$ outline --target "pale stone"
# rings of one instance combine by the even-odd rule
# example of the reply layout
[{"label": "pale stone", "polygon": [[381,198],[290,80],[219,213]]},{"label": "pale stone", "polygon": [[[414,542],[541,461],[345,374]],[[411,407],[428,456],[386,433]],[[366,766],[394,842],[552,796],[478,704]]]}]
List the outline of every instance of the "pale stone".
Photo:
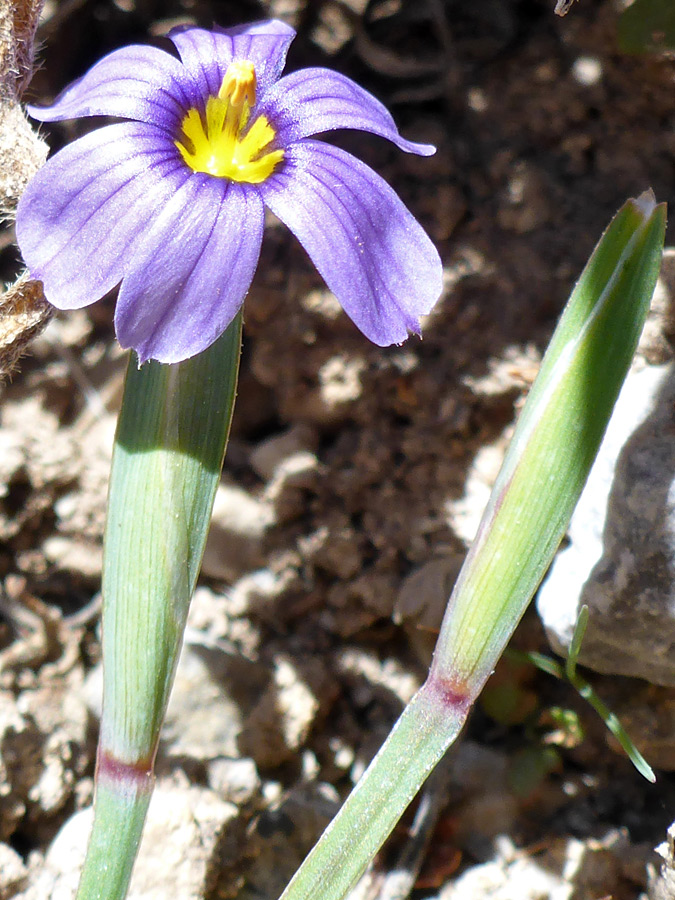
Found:
[{"label": "pale stone", "polygon": [[658,684],[675,686],[675,429],[672,422],[675,405],[675,364],[649,367],[630,374],[620,395],[606,435],[568,530],[570,542],[558,555],[541,590],[536,604],[554,650],[566,656],[580,606],[587,603],[590,615],[588,628],[582,645],[580,661],[598,671],[639,677]]},{"label": "pale stone", "polygon": [[[184,900],[203,900],[207,886],[207,877],[222,829],[238,814],[235,806],[222,800],[212,791],[199,787],[175,784],[169,779],[158,782],[151,801],[142,841],[129,888],[128,900],[165,900],[171,896]],[[32,887],[16,900],[74,900],[92,822],[92,809],[87,809],[76,814],[67,821],[48,850],[43,868]]]}]

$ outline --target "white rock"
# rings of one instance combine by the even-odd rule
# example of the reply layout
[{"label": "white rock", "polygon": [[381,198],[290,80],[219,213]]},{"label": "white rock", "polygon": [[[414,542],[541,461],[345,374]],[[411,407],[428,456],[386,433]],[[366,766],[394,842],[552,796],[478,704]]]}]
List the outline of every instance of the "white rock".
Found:
[{"label": "white rock", "polygon": [[[520,850],[504,834],[495,841],[496,853],[493,860],[469,869],[442,889],[436,900],[579,900],[583,898],[613,896],[624,890],[636,854],[626,834],[615,829],[600,840],[591,838],[581,841],[574,838],[553,838],[536,854]],[[641,852],[643,867],[645,854]]]},{"label": "white rock", "polygon": [[261,781],[254,761],[249,758],[241,758],[237,759],[221,757],[209,761],[207,768],[208,785],[222,798],[239,805],[250,802],[261,789]]},{"label": "white rock", "polygon": [[[183,900],[203,900],[211,858],[223,828],[238,813],[235,806],[220,799],[212,792],[204,788],[180,786],[168,780],[158,783],[151,801],[142,842],[132,876],[127,900],[166,900],[173,897]],[[92,821],[92,809],[87,809],[76,814],[67,821],[49,848],[42,871],[30,889],[16,900],[74,900]]]},{"label": "white rock", "polygon": [[9,900],[16,895],[17,891],[23,887],[28,873],[21,857],[16,851],[6,844],[0,842],[0,900]]},{"label": "white rock", "polygon": [[216,494],[212,521],[202,565],[202,572],[209,577],[229,579],[248,569],[255,568],[263,563],[262,546],[267,529],[275,522],[274,507],[264,499],[259,499],[238,486],[220,484]]},{"label": "white rock", "polygon": [[318,444],[318,435],[315,429],[305,424],[300,424],[282,433],[260,442],[253,450],[250,457],[251,466],[261,478],[268,480],[273,477],[276,467],[290,456],[300,451],[314,451]]},{"label": "white rock", "polygon": [[601,672],[636,676],[658,684],[675,685],[675,419],[675,363],[632,372],[626,381],[596,461],[569,528],[570,544],[558,555],[540,591],[537,606],[553,649],[565,656],[581,604],[589,605],[590,619],[580,658],[583,663]]}]

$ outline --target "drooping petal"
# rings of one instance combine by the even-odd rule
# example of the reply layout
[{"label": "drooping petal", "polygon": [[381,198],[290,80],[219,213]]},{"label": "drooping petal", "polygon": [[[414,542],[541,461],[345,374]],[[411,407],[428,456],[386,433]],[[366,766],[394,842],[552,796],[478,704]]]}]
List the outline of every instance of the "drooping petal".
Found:
[{"label": "drooping petal", "polygon": [[283,165],[260,187],[264,199],[274,214],[295,233],[326,282],[353,321],[370,340],[381,346],[402,342],[410,331],[420,333],[419,317],[429,312],[440,296],[442,285],[442,267],[437,251],[423,230],[392,189],[365,164],[342,150],[317,141],[306,141],[287,148]]},{"label": "drooping petal", "polygon": [[224,331],[240,307],[249,288],[259,257],[264,221],[263,203],[256,188],[201,174],[193,174],[162,210],[133,256],[120,289],[115,318],[116,332],[121,346],[135,348],[142,362],[151,358],[167,363],[177,362],[203,351]]},{"label": "drooping petal", "polygon": [[307,137],[337,129],[354,129],[374,133],[391,141],[403,151],[425,156],[435,153],[435,146],[412,142],[402,138],[390,113],[377,99],[350,79],[336,72],[323,68],[307,68],[287,75],[272,86],[263,99],[258,113],[264,115],[273,123],[279,144],[283,146]]},{"label": "drooping petal", "polygon": [[175,28],[169,35],[178,50],[183,64],[196,81],[203,85],[203,101],[218,94],[228,65],[235,59],[249,59],[255,66],[258,89],[258,96],[262,96],[271,84],[276,81],[284,67],[288,47],[295,36],[294,29],[277,19],[216,31],[209,31],[198,28]]},{"label": "drooping petal", "polygon": [[190,97],[196,95],[189,76],[178,60],[166,52],[150,46],[133,45],[115,51],[102,59],[80,79],[65,89],[52,105],[44,108],[29,106],[28,110],[35,119],[48,122],[85,116],[106,115],[141,121],[155,125],[173,134],[184,115],[184,111],[190,104]]},{"label": "drooping petal", "polygon": [[18,206],[16,226],[18,242],[32,277],[43,281],[46,298],[56,307],[66,309],[83,307],[101,298],[121,280],[132,251],[151,220],[189,175],[176,149],[163,132],[146,124],[133,122],[110,125],[95,131],[67,146],[46,163],[31,180]]},{"label": "drooping petal", "polygon": [[225,33],[232,42],[232,59],[248,59],[255,65],[258,88],[258,95],[262,96],[279,77],[285,65],[288,50],[296,34],[294,28],[279,20],[269,20],[227,29]]}]

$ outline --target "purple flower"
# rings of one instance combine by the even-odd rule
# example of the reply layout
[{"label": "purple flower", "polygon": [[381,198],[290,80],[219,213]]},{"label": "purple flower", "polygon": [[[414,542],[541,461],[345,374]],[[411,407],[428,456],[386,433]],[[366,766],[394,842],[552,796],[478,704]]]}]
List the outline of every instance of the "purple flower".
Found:
[{"label": "purple flower", "polygon": [[411,331],[419,333],[419,317],[429,312],[441,293],[441,263],[433,244],[390,187],[366,165],[343,150],[309,138],[337,128],[361,129],[385,137],[407,152],[430,156],[435,148],[402,139],[388,110],[352,80],[324,68],[310,68],[279,78],[295,31],[277,20],[220,31],[187,28],[170,34],[181,59],[151,46],[131,46],[110,53],[47,108],[28,107],[32,116],[45,122],[100,114],[132,120],[102,127],[62,149],[33,177],[17,210],[17,238],[32,277],[43,281],[46,298],[59,309],[83,308],[120,284],[114,324],[120,345],[137,350],[141,363],[150,357],[166,363],[179,361],[203,351],[226,329],[243,302],[259,260],[265,205],[294,232],[349,316],[369,339],[381,346],[403,341]]}]

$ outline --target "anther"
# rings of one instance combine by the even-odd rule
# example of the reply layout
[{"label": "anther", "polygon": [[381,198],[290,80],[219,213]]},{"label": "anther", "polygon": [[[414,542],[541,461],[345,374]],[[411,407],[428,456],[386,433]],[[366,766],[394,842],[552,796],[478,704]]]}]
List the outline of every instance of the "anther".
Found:
[{"label": "anther", "polygon": [[234,109],[241,109],[247,100],[250,109],[255,103],[257,82],[254,65],[250,60],[235,60],[228,65],[218,96],[222,100],[228,99]]}]

